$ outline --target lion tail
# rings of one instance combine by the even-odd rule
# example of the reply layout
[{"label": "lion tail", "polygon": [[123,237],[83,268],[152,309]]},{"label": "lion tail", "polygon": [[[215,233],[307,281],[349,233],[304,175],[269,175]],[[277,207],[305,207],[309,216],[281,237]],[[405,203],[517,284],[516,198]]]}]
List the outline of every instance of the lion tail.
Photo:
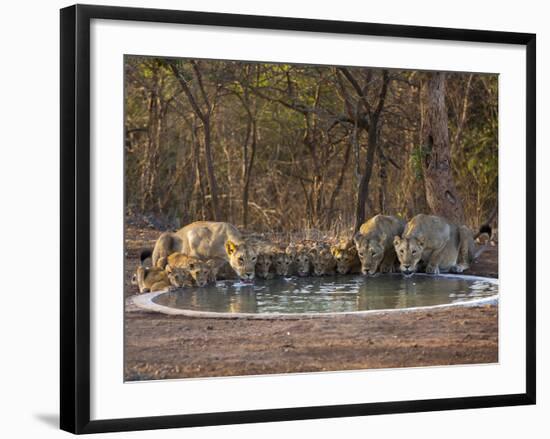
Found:
[{"label": "lion tail", "polygon": [[483,235],[486,237],[485,243],[483,244],[474,252],[473,257],[473,261],[477,261],[480,255],[489,247],[488,243],[490,239],[492,236],[492,229],[490,225],[488,224],[484,224],[482,225],[481,225],[479,230],[477,234],[475,235],[474,239],[477,240]]},{"label": "lion tail", "polygon": [[488,224],[484,224],[482,225],[481,225],[479,230],[474,239],[476,239],[483,234],[484,234],[488,235],[489,239],[492,235],[492,229],[490,225]]}]

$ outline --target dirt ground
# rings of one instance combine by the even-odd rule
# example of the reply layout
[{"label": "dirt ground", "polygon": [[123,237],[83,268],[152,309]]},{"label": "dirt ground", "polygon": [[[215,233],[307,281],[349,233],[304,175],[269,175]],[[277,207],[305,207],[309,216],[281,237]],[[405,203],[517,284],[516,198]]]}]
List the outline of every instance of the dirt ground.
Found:
[{"label": "dirt ground", "polygon": [[[128,306],[125,317],[125,381],[160,379],[324,371],[462,364],[489,363],[498,362],[498,307],[491,305],[476,307],[461,307],[423,311],[291,320],[263,320],[190,318],[142,311]],[[152,244],[159,231],[128,226],[126,233],[126,274],[125,297],[138,293],[137,288],[129,283],[138,262],[140,249]],[[496,247],[489,247],[467,273],[493,277],[497,277],[498,251]]]}]

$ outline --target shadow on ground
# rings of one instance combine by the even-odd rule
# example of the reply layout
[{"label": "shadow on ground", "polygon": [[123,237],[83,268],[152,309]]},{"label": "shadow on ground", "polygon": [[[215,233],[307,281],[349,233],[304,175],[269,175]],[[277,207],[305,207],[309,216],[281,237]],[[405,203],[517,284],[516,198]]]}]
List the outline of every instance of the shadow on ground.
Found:
[{"label": "shadow on ground", "polygon": [[51,428],[55,429],[59,429],[59,415],[57,414],[34,414],[34,417],[44,424]]}]

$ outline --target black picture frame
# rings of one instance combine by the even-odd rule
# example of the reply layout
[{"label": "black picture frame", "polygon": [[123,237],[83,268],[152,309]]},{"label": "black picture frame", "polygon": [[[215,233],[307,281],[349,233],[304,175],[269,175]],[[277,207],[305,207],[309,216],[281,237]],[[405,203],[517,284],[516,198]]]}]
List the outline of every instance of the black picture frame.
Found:
[{"label": "black picture frame", "polygon": [[[292,420],[461,409],[535,404],[536,398],[536,307],[536,186],[535,166],[536,114],[536,34],[380,24],[306,19],[119,7],[75,5],[61,10],[60,30],[61,146],[60,162],[61,168],[61,258],[60,417],[61,429],[75,433],[90,433]],[[92,19],[121,20],[299,31],[472,42],[511,44],[526,46],[526,137],[527,171],[526,292],[526,393],[438,399],[259,410],[234,412],[190,414],[119,419],[90,420],[90,54],[90,23]]]}]

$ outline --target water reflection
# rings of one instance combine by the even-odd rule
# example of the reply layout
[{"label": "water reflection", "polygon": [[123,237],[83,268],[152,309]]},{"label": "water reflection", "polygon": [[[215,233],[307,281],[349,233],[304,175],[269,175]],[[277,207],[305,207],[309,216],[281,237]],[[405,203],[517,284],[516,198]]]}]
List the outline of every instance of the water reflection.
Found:
[{"label": "water reflection", "polygon": [[319,313],[402,308],[443,304],[494,295],[498,292],[498,286],[485,281],[446,277],[437,277],[417,275],[407,279],[399,275],[385,275],[376,277],[350,276],[313,278],[280,278],[266,281],[258,280],[253,284],[244,284],[232,281],[219,282],[215,285],[201,288],[190,288],[162,294],[155,298],[155,302],[169,307],[203,311],[238,313],[301,313],[312,312]]}]

